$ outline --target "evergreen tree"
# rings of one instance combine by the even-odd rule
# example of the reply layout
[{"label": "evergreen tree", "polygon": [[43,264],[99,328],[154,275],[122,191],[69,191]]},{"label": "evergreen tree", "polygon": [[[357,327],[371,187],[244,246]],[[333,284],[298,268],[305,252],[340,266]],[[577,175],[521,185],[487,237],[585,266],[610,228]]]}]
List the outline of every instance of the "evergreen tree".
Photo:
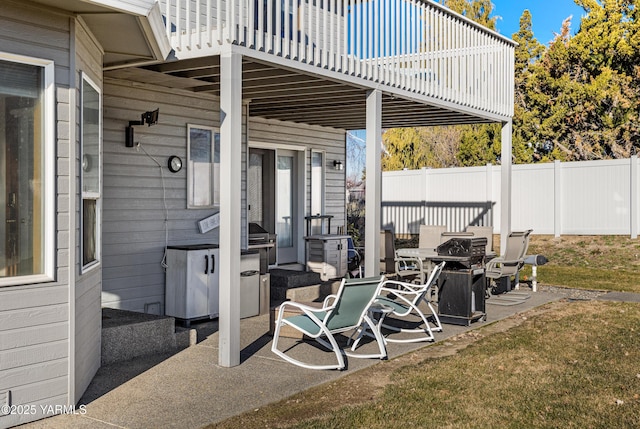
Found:
[{"label": "evergreen tree", "polygon": [[532,28],[532,19],[530,11],[526,9],[520,19],[519,31],[512,35],[512,39],[519,44],[515,47],[514,83],[515,81],[512,151],[516,163],[528,163],[542,160],[545,155],[544,147],[540,147],[535,132],[539,125],[538,117],[535,112],[531,109],[526,86],[532,74],[531,67],[538,61],[545,51],[545,47],[536,40]]},{"label": "evergreen tree", "polygon": [[497,17],[491,17],[493,10],[493,5],[490,0],[442,0],[441,3],[452,10],[490,29],[495,30],[496,26]]},{"label": "evergreen tree", "polygon": [[592,0],[575,0],[589,13],[581,22],[580,29],[574,38],[570,37],[570,20],[565,21],[561,30],[542,57],[531,68],[531,73],[526,84],[528,108],[540,124],[523,122],[522,131],[533,142],[553,142],[555,147],[551,158],[577,160],[628,157],[639,143],[638,111],[640,111],[638,53],[630,46],[635,46],[638,36],[635,6],[633,1],[623,0],[607,0],[601,4]]}]

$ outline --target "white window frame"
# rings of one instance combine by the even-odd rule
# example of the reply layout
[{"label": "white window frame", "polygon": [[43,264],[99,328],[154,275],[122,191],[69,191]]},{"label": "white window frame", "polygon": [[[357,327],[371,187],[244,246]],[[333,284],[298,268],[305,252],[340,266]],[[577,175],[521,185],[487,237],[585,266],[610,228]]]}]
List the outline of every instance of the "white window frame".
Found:
[{"label": "white window frame", "polygon": [[[220,205],[220,162],[215,162],[215,142],[217,133],[219,140],[220,128],[195,124],[187,124],[187,178],[187,209],[217,209]],[[211,152],[212,158],[210,176],[210,192],[211,204],[195,204],[193,200],[193,196],[195,179],[194,175],[195,171],[191,158],[191,129],[199,129],[211,131]]]},{"label": "white window frame", "polygon": [[[326,186],[326,152],[318,150],[311,150],[310,165],[310,177],[311,181],[310,188],[311,195],[310,196],[310,203],[311,215],[318,215],[316,214],[324,215],[326,207]],[[319,181],[319,188],[317,189],[320,193],[320,206],[321,208],[319,213],[314,213],[312,209],[314,204],[314,200],[317,196],[314,191],[316,191],[315,187],[318,183],[318,181],[314,179],[313,168],[314,170],[313,162],[314,154],[318,154],[322,157],[321,162],[321,177]]]},{"label": "white window frame", "polygon": [[[80,253],[81,275],[100,265],[101,261],[102,235],[101,230],[102,224],[101,220],[102,214],[102,167],[103,145],[102,114],[103,110],[102,101],[102,92],[99,86],[85,73],[81,72],[80,110],[80,132],[79,136],[80,140],[80,188],[81,192],[80,219]],[[93,167],[98,169],[98,192],[84,192],[83,179],[84,175],[83,171],[84,155],[84,135],[83,131],[84,121],[84,85],[87,84],[98,93],[99,99],[98,128],[98,159],[89,161]],[[95,259],[84,265],[82,260],[84,253],[84,217],[83,208],[85,200],[94,200],[96,213],[95,226]]]},{"label": "white window frame", "polygon": [[49,282],[55,280],[55,242],[56,237],[55,220],[55,199],[56,179],[55,175],[56,157],[55,149],[56,145],[55,106],[55,66],[54,61],[8,53],[0,52],[0,60],[42,67],[43,71],[43,91],[42,96],[43,118],[43,135],[42,148],[43,164],[42,179],[43,229],[42,240],[43,258],[42,262],[43,272],[38,274],[0,278],[0,286],[7,286]]}]

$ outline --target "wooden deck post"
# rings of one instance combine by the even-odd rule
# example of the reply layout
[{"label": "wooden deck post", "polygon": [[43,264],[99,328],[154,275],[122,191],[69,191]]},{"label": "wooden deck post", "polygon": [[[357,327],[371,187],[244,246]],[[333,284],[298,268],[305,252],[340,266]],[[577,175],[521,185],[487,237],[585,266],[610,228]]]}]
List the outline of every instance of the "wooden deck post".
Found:
[{"label": "wooden deck post", "polygon": [[238,366],[240,362],[240,289],[238,285],[240,278],[240,267],[241,207],[241,190],[242,106],[242,55],[233,51],[231,45],[226,46],[220,57],[220,201],[219,247],[220,251],[219,284],[219,365],[226,367]]}]

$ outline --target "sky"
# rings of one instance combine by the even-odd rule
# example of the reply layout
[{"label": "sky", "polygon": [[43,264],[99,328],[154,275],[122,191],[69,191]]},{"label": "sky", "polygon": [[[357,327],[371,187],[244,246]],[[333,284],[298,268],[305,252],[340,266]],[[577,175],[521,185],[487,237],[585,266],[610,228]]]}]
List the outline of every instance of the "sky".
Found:
[{"label": "sky", "polygon": [[579,27],[580,17],[584,14],[584,10],[575,4],[573,0],[492,0],[493,6],[493,15],[499,17],[496,25],[499,32],[507,37],[511,37],[513,33],[518,31],[520,17],[526,8],[531,12],[534,36],[540,43],[547,44],[554,38],[554,33],[559,33],[564,19],[571,15],[573,16],[571,28],[574,35]]}]

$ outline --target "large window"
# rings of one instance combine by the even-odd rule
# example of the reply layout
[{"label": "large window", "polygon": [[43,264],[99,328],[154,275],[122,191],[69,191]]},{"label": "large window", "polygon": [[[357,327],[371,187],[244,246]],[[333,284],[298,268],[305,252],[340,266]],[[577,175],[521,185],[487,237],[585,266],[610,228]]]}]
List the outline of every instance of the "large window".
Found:
[{"label": "large window", "polygon": [[83,73],[82,80],[81,103],[81,174],[82,196],[81,231],[82,236],[81,245],[82,263],[83,271],[97,265],[100,259],[100,207],[101,185],[100,177],[101,155],[101,102],[99,88]]},{"label": "large window", "polygon": [[54,235],[54,158],[53,87],[53,62],[8,54],[0,53],[0,226],[0,285],[21,284],[53,280]]},{"label": "large window", "polygon": [[187,189],[188,193],[187,208],[213,208],[219,206],[220,154],[220,133],[215,129],[210,127],[195,125],[188,125],[187,175],[188,179]]}]

